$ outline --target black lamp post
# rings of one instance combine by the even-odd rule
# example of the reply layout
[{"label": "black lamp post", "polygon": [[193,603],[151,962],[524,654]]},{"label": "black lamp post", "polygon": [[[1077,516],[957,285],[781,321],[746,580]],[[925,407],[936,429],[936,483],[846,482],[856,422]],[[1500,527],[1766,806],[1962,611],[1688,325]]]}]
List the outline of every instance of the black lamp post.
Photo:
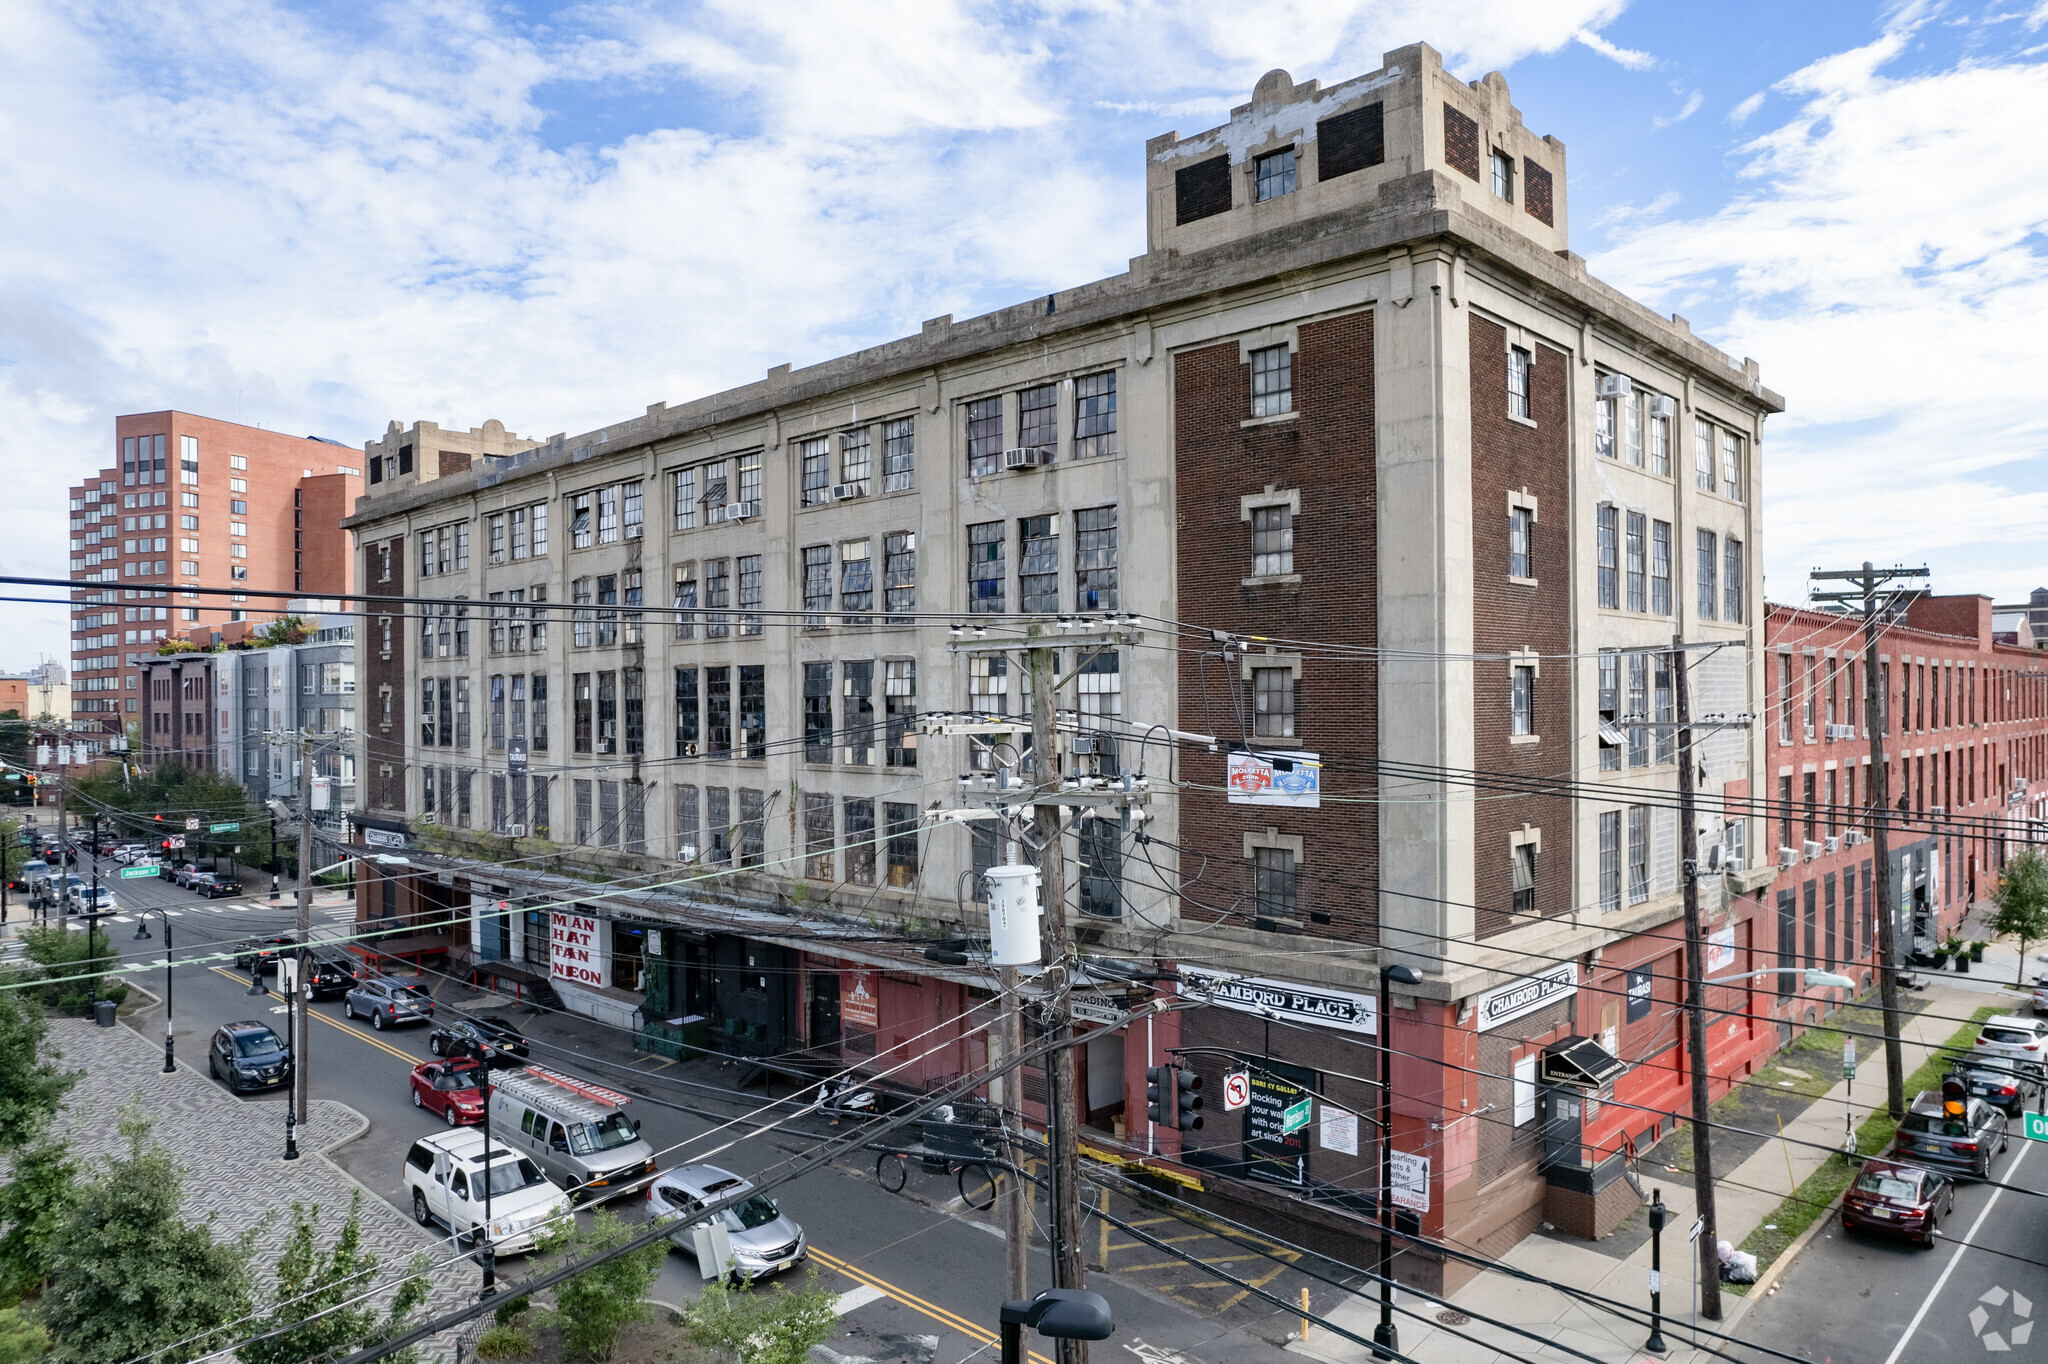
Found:
[{"label": "black lamp post", "polygon": [[[173,939],[173,927],[170,923],[167,910],[154,911],[164,915],[165,939],[165,987],[166,1025],[164,1045],[165,1055],[163,1073],[170,1074],[176,1070],[173,1031],[172,957]],[[138,912],[138,926],[132,941],[146,941],[152,938],[147,926],[147,910]]]},{"label": "black lamp post", "polygon": [[1393,1319],[1392,1254],[1393,1208],[1391,1194],[1392,1155],[1390,983],[1413,987],[1421,983],[1420,975],[1406,964],[1389,964],[1381,968],[1377,1023],[1380,1032],[1381,1074],[1379,1113],[1380,1172],[1378,1210],[1381,1222],[1378,1273],[1380,1281],[1380,1319],[1374,1331],[1375,1358],[1388,1359],[1400,1353],[1398,1330]]},{"label": "black lamp post", "polygon": [[1667,1209],[1662,1200],[1661,1188],[1653,1191],[1653,1200],[1648,1216],[1652,1236],[1651,1297],[1651,1334],[1644,1347],[1646,1351],[1662,1355],[1668,1353],[1668,1345],[1661,1333],[1661,1234],[1668,1216]]},{"label": "black lamp post", "polygon": [[482,1273],[481,1295],[487,1298],[495,1294],[495,1242],[492,1217],[491,1120],[491,1075],[488,1057],[479,1057],[479,1087],[483,1108],[482,1122],[484,1141],[482,1172],[484,1183],[485,1218],[480,1249]]},{"label": "black lamp post", "polygon": [[[292,980],[286,985],[285,957],[281,952],[277,958],[277,969],[286,1005],[287,1036],[289,1041],[285,1074],[286,1098],[286,1141],[283,1159],[288,1162],[299,1160],[300,1154],[296,1142],[296,1072],[299,1061],[298,1053],[297,1002],[300,975],[304,964],[303,955],[292,963],[296,969],[290,973]],[[256,969],[260,973],[260,957]]]}]

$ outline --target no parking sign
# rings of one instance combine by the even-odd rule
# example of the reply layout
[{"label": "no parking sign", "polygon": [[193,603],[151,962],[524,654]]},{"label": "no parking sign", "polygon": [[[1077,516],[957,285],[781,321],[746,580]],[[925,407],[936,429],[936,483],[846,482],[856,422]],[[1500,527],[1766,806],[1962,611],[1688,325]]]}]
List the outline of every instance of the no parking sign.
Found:
[{"label": "no parking sign", "polygon": [[1242,1071],[1226,1075],[1224,1083],[1224,1106],[1226,1111],[1236,1111],[1247,1107],[1250,1101],[1250,1085],[1248,1075]]}]

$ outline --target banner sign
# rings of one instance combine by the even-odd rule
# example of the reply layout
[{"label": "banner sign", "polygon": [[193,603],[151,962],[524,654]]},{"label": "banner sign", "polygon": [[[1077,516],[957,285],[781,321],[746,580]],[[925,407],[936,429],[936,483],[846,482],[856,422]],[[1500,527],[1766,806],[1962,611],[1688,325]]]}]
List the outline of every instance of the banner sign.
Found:
[{"label": "banner sign", "polygon": [[1258,977],[1236,976],[1184,965],[1179,968],[1182,995],[1206,999],[1213,1004],[1253,1014],[1285,1018],[1371,1035],[1376,1033],[1377,1000],[1374,996]]},{"label": "banner sign", "polygon": [[1311,1091],[1270,1073],[1254,1072],[1249,1075],[1250,1102],[1245,1112],[1244,1151],[1248,1176],[1293,1185],[1306,1184],[1309,1150],[1305,1116],[1301,1126],[1288,1127],[1289,1113],[1310,1108]]},{"label": "banner sign", "polygon": [[844,1027],[860,1031],[873,1032],[879,1027],[879,1001],[875,986],[875,973],[870,970],[847,969],[840,972],[841,986],[841,1020]]},{"label": "banner sign", "polygon": [[1705,947],[1704,968],[1705,974],[1711,974],[1732,965],[1735,959],[1735,930],[1733,924],[1711,933],[1707,937]]},{"label": "banner sign", "polygon": [[1228,756],[1227,786],[1229,803],[1276,806],[1311,809],[1319,808],[1321,765],[1317,754],[1272,752],[1261,754],[1234,752]]},{"label": "banner sign", "polygon": [[1653,1007],[1653,973],[1650,968],[1631,969],[1627,974],[1626,985],[1626,1016],[1628,1022],[1636,1022],[1649,1015]]},{"label": "banner sign", "polygon": [[1565,962],[1540,973],[1513,981],[1479,996],[1476,1006],[1476,1028],[1483,1032],[1534,1012],[1575,990],[1578,983],[1578,968],[1575,962]]},{"label": "banner sign", "polygon": [[596,918],[554,910],[551,915],[550,974],[552,978],[592,986],[604,986],[603,965],[598,946],[598,924]]}]

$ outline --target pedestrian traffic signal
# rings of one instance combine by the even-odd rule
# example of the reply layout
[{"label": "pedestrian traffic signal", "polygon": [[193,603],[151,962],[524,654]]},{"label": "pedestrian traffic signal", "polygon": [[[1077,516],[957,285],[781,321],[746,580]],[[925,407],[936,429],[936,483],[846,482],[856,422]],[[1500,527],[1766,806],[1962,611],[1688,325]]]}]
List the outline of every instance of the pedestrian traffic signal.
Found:
[{"label": "pedestrian traffic signal", "polygon": [[1183,1131],[1202,1129],[1203,1121],[1200,1111],[1203,1107],[1202,1080],[1199,1074],[1189,1069],[1177,1069],[1172,1072],[1172,1088],[1174,1095],[1174,1126]]},{"label": "pedestrian traffic signal", "polygon": [[1153,1066],[1146,1069],[1147,1086],[1148,1120],[1155,1125],[1164,1125],[1170,1122],[1175,1107],[1172,1092],[1174,1068],[1167,1066]]}]

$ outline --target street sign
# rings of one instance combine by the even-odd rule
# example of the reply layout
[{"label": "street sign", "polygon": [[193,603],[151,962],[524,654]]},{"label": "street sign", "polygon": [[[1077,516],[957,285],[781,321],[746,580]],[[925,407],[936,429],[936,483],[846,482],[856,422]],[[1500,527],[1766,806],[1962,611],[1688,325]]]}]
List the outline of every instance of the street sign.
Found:
[{"label": "street sign", "polygon": [[1704,1224],[1704,1217],[1699,1217],[1693,1223],[1688,1234],[1688,1242],[1697,1242],[1703,1232]]},{"label": "street sign", "polygon": [[166,846],[171,849],[183,849],[186,845],[185,838],[181,835],[172,835],[165,839]]},{"label": "street sign", "polygon": [[2024,1114],[2023,1136],[2029,1140],[2048,1141],[2048,1114],[2034,1113],[2030,1112]]},{"label": "street sign", "polygon": [[1224,1083],[1224,1107],[1226,1111],[1236,1111],[1247,1107],[1250,1101],[1250,1089],[1249,1076],[1243,1072],[1237,1072],[1226,1075]]},{"label": "street sign", "polygon": [[235,832],[240,830],[240,822],[226,822],[209,824],[209,833]]},{"label": "street sign", "polygon": [[1856,1045],[1853,1039],[1845,1040],[1843,1047],[1843,1062],[1845,1077],[1851,1079],[1855,1077],[1857,1061]]},{"label": "street sign", "polygon": [[184,826],[187,831],[198,831],[201,821],[196,817],[188,817],[184,822]]},{"label": "street sign", "polygon": [[121,879],[155,878],[158,874],[154,867],[129,866],[121,868],[119,874]]},{"label": "street sign", "polygon": [[1289,1134],[1308,1126],[1312,1112],[1312,1099],[1305,1098],[1283,1111],[1281,1129],[1283,1134]]}]

